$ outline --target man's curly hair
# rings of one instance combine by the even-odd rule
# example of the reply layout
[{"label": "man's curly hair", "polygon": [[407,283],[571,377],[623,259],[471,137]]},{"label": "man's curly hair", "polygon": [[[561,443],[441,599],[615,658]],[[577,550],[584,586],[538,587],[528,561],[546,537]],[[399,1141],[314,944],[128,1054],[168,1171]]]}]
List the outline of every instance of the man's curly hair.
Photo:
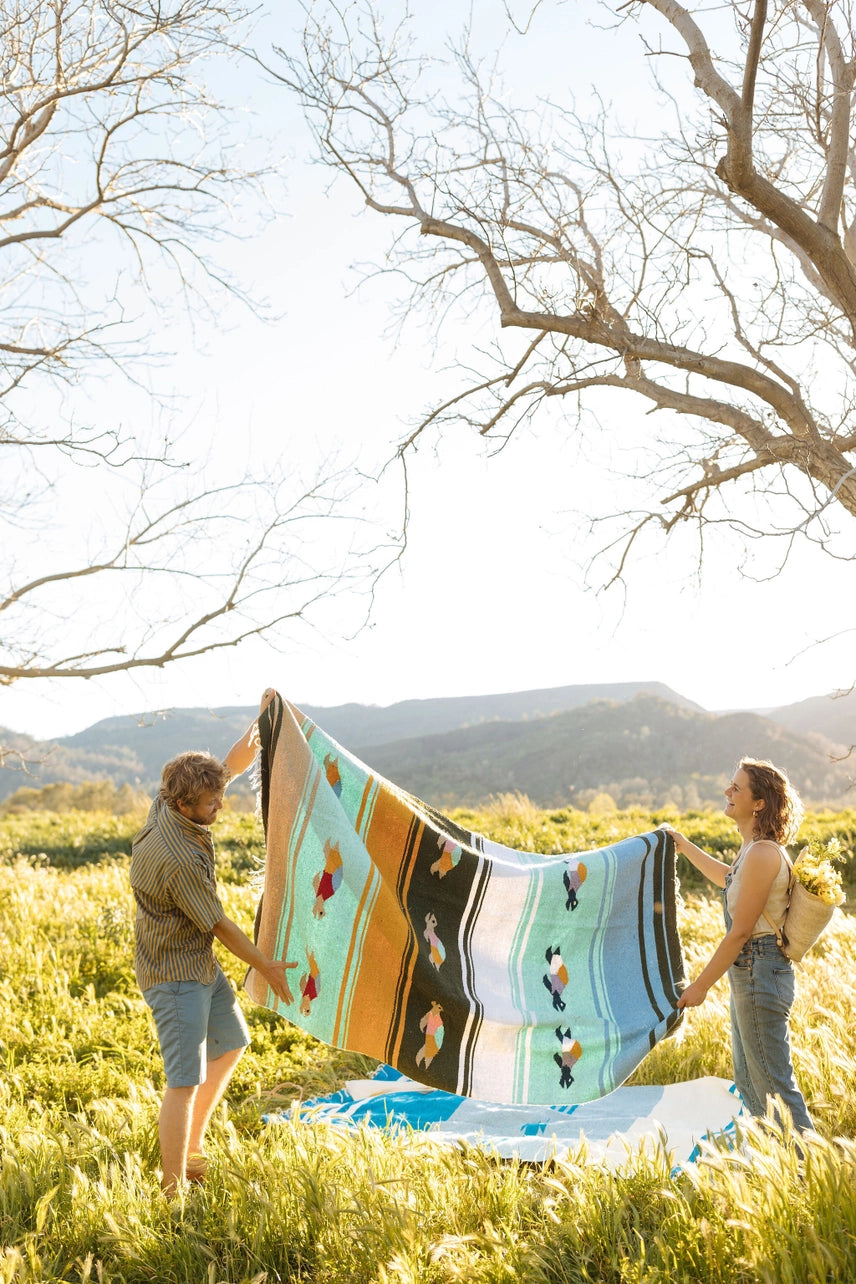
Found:
[{"label": "man's curly hair", "polygon": [[209,753],[189,750],[164,764],[159,796],[175,810],[179,802],[195,806],[204,792],[222,792],[230,778],[230,773],[224,764]]}]

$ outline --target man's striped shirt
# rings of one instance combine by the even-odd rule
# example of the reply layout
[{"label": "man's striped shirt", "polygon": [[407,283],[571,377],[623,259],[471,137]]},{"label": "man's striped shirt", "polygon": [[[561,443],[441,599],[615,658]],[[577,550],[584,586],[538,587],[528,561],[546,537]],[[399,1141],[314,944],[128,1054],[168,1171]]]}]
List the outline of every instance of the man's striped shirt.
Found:
[{"label": "man's striped shirt", "polygon": [[133,840],[130,880],[137,907],[135,926],[135,973],[141,990],[166,981],[195,980],[208,984],[214,980],[218,966],[212,948],[214,925],[225,915],[216,890],[213,841],[209,829],[186,818],[159,797],[153,802],[146,823]]}]

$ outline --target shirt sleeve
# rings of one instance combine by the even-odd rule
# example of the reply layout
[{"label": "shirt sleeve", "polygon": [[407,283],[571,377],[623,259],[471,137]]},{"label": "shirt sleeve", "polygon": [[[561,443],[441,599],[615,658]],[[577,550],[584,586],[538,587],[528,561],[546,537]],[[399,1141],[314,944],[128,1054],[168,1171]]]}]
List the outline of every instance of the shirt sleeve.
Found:
[{"label": "shirt sleeve", "polygon": [[175,904],[201,931],[210,931],[224,916],[224,911],[217,895],[213,878],[202,857],[189,855],[176,861],[166,882]]}]

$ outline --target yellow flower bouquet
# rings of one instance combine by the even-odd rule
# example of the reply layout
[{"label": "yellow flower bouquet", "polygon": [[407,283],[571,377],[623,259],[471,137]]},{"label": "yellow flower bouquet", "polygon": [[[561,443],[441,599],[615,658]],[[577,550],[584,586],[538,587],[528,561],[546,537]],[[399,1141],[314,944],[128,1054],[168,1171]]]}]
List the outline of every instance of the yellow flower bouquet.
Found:
[{"label": "yellow flower bouquet", "polygon": [[835,907],[843,903],[845,899],[840,872],[833,868],[833,862],[844,860],[839,839],[833,836],[824,843],[817,839],[811,840],[802,850],[794,863],[793,872],[795,877],[801,885],[827,905]]},{"label": "yellow flower bouquet", "polygon": [[814,945],[832,918],[836,907],[846,899],[841,884],[841,876],[831,862],[843,859],[839,841],[834,836],[825,843],[813,839],[801,852],[791,867],[790,891],[789,902],[782,929],[773,925],[780,948],[794,962],[800,961],[808,950]]}]

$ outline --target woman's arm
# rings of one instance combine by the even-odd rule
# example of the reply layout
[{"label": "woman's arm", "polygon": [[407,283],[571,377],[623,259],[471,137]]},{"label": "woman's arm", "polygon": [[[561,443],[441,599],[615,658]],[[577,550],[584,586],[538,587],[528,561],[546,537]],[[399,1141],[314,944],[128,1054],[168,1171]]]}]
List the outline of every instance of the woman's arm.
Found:
[{"label": "woman's arm", "polygon": [[678,1002],[678,1008],[695,1007],[702,1003],[712,985],[722,977],[735,960],[765,908],[772,886],[781,866],[781,853],[773,842],[762,841],[753,844],[743,857],[743,867],[738,898],[732,917],[732,926],[699,976],[683,992]]},{"label": "woman's arm", "polygon": [[[223,760],[230,774],[230,779],[237,777],[247,770],[254,760],[258,744],[257,721],[255,718],[244,734],[230,749]],[[268,687],[263,694],[260,705],[260,714],[265,709],[272,699],[275,693],[274,689]]]},{"label": "woman's arm", "polygon": [[664,824],[660,827],[672,836],[676,850],[683,855],[707,878],[717,886],[721,888],[725,887],[725,878],[730,868],[728,864],[719,861],[691,842],[681,833],[668,824]]}]

